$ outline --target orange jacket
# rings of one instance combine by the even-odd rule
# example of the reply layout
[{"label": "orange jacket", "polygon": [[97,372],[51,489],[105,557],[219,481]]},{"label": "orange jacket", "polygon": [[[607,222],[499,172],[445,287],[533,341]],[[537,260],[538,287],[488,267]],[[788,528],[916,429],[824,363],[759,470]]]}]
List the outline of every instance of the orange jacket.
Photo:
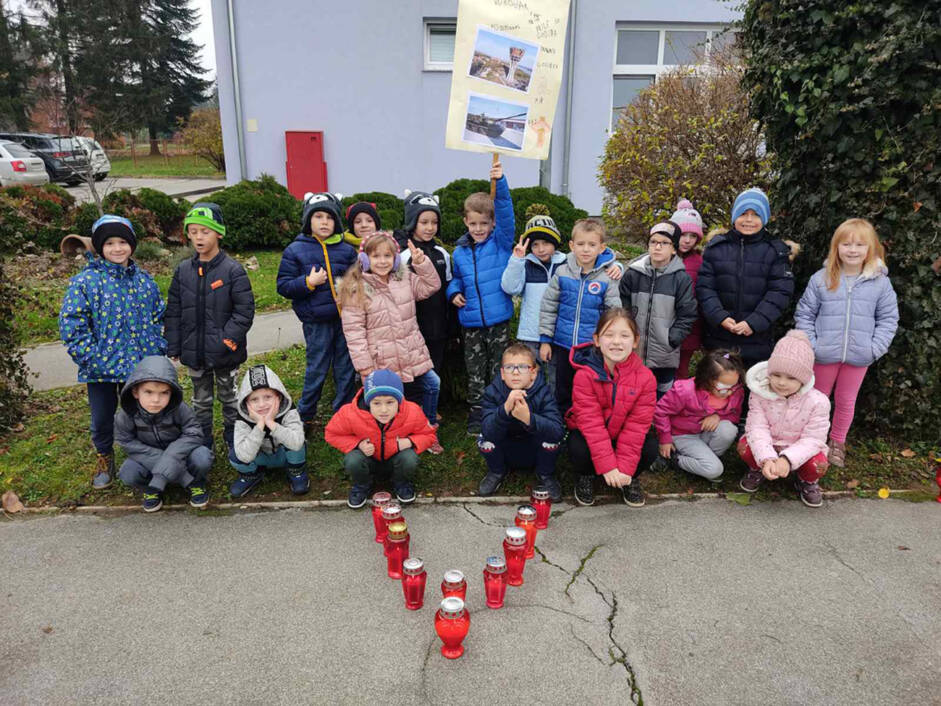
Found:
[{"label": "orange jacket", "polygon": [[353,401],[341,407],[330,420],[325,429],[325,441],[345,454],[353,450],[364,439],[370,440],[376,449],[374,459],[378,461],[386,461],[398,452],[397,438],[410,438],[416,453],[420,454],[431,446],[436,440],[436,431],[428,422],[420,407],[415,403],[405,400],[400,404],[399,413],[384,427],[372,416],[362,399],[363,390],[359,389]]}]

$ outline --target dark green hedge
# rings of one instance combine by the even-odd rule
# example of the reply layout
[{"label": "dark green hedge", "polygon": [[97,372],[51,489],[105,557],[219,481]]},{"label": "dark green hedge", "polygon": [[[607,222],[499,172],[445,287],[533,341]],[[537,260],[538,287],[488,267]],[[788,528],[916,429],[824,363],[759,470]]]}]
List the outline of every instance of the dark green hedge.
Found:
[{"label": "dark green hedge", "polygon": [[299,232],[301,204],[288,190],[269,175],[262,175],[258,180],[242,181],[235,185],[206,196],[205,200],[218,204],[222,209],[226,227],[226,234],[223,244],[226,249],[234,251],[265,248],[284,248]]}]

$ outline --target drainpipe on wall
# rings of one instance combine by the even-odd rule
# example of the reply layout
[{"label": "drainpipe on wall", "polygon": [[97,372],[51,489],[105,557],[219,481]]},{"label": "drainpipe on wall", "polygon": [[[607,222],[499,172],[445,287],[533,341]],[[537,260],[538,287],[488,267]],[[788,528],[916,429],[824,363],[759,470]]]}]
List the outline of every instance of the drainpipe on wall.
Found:
[{"label": "drainpipe on wall", "polygon": [[233,87],[236,118],[236,129],[238,148],[240,180],[246,180],[246,162],[243,129],[243,119],[240,92],[240,85],[236,41],[234,11],[233,0],[227,0],[227,18],[233,82]]},{"label": "drainpipe on wall", "polygon": [[566,103],[564,125],[564,138],[562,164],[562,178],[561,187],[562,195],[570,197],[569,179],[570,165],[571,139],[572,105],[572,99],[574,83],[575,29],[576,31],[577,0],[571,0],[568,30],[568,52],[566,58],[566,72],[565,97]]}]

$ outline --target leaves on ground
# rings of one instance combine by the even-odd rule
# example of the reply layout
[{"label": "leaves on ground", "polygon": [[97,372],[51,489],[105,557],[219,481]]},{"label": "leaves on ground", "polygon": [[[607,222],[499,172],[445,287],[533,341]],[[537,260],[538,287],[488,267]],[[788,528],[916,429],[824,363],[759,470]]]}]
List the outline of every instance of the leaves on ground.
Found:
[{"label": "leaves on ground", "polygon": [[16,493],[11,490],[7,490],[0,499],[0,503],[4,512],[13,513],[23,512],[26,509]]},{"label": "leaves on ground", "polygon": [[726,493],[726,498],[740,505],[745,506],[750,505],[752,495],[748,493],[741,493],[733,492],[731,493]]}]

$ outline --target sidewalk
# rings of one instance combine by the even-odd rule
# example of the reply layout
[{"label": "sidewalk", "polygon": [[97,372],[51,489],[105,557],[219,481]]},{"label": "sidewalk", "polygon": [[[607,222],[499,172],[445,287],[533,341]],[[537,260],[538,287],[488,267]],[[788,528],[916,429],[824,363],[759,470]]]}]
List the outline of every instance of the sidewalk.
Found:
[{"label": "sidewalk", "polygon": [[[227,182],[223,179],[193,178],[181,178],[124,178],[106,179],[96,184],[96,188],[100,196],[104,196],[107,191],[114,191],[120,189],[127,189],[134,191],[145,187],[161,191],[171,196],[181,196],[194,197],[200,195],[204,196],[209,193],[225,188]],[[72,187],[65,187],[75,197],[78,203],[92,202],[91,194],[85,183]]]},{"label": "sidewalk", "polygon": [[[38,391],[76,385],[78,369],[61,343],[50,343],[41,345],[26,352],[24,358],[30,373],[30,384]],[[292,310],[256,314],[248,337],[248,351],[249,355],[287,348],[304,341],[301,324]]]},{"label": "sidewalk", "polygon": [[[334,509],[200,513],[193,511],[101,517],[68,515],[0,521],[0,563],[4,571],[0,628],[0,692],[5,703],[152,703],[615,704],[835,704],[937,704],[941,686],[941,612],[937,609],[940,544],[937,503],[842,499],[813,511],[792,500],[743,507],[726,500],[670,501],[635,510],[616,504],[585,508],[557,505],[548,529],[537,536],[537,557],[526,564],[524,586],[509,589],[503,610],[484,607],[481,572],[486,556],[500,552],[503,528],[512,521],[514,506],[475,504],[406,506],[412,555],[424,558],[428,576],[423,609],[406,611],[400,583],[387,578],[381,547],[374,542],[370,512]],[[443,659],[433,625],[443,572],[454,567],[466,573],[471,624],[462,659]]]}]

